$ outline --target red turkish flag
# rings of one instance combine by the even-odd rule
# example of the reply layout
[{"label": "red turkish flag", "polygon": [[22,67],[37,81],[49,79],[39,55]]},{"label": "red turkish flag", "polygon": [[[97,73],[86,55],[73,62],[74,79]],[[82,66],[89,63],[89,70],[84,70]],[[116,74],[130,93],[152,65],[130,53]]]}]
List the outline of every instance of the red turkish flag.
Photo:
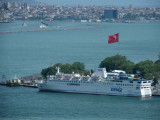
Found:
[{"label": "red turkish flag", "polygon": [[113,43],[118,42],[118,39],[119,33],[115,34],[111,36],[107,36],[109,37],[108,43],[110,44]]}]

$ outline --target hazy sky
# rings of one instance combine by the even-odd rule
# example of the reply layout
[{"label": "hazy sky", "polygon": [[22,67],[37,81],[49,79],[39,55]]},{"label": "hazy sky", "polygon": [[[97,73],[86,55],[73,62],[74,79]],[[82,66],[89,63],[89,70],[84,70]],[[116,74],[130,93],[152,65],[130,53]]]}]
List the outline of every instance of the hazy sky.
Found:
[{"label": "hazy sky", "polygon": [[59,5],[71,5],[75,6],[80,5],[86,6],[91,5],[98,5],[102,6],[103,5],[112,6],[112,5],[120,7],[123,6],[127,7],[131,4],[135,7],[160,7],[160,0],[34,0],[37,1],[42,2],[50,4]]}]

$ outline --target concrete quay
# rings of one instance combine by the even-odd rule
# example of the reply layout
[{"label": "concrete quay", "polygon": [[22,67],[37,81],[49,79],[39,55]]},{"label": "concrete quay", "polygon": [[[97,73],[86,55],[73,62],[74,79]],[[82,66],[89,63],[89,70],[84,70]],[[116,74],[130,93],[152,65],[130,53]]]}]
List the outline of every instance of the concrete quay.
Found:
[{"label": "concrete quay", "polygon": [[152,90],[152,96],[160,96],[160,89],[156,89],[158,90]]},{"label": "concrete quay", "polygon": [[152,88],[152,96],[160,96],[160,84],[159,83],[155,85],[156,86]]}]

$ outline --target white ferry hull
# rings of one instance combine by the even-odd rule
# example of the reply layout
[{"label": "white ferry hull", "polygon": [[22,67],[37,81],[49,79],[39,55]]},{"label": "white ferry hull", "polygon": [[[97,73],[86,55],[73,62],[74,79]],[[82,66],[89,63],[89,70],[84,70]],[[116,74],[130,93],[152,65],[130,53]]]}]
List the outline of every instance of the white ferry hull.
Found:
[{"label": "white ferry hull", "polygon": [[85,94],[89,94],[106,95],[111,95],[128,96],[142,96],[140,97],[152,96],[151,89],[147,88],[143,89],[135,89],[135,86],[123,87],[118,86],[114,85],[108,85],[107,83],[99,82],[89,82],[85,83],[81,82],[76,83],[72,82],[74,83],[67,82],[68,80],[62,82],[58,82],[53,80],[54,81],[45,82],[47,83],[42,83],[38,84],[38,87],[40,91],[46,91],[61,92],[74,93]]}]

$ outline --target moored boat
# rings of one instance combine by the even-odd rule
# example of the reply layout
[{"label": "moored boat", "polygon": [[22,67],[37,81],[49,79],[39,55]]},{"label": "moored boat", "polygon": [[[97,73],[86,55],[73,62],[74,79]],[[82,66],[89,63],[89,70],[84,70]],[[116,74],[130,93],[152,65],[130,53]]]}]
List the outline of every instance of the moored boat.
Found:
[{"label": "moored boat", "polygon": [[16,86],[20,86],[20,79],[17,78],[15,74],[15,77],[11,80],[6,81],[6,86],[11,86],[9,87]]}]

